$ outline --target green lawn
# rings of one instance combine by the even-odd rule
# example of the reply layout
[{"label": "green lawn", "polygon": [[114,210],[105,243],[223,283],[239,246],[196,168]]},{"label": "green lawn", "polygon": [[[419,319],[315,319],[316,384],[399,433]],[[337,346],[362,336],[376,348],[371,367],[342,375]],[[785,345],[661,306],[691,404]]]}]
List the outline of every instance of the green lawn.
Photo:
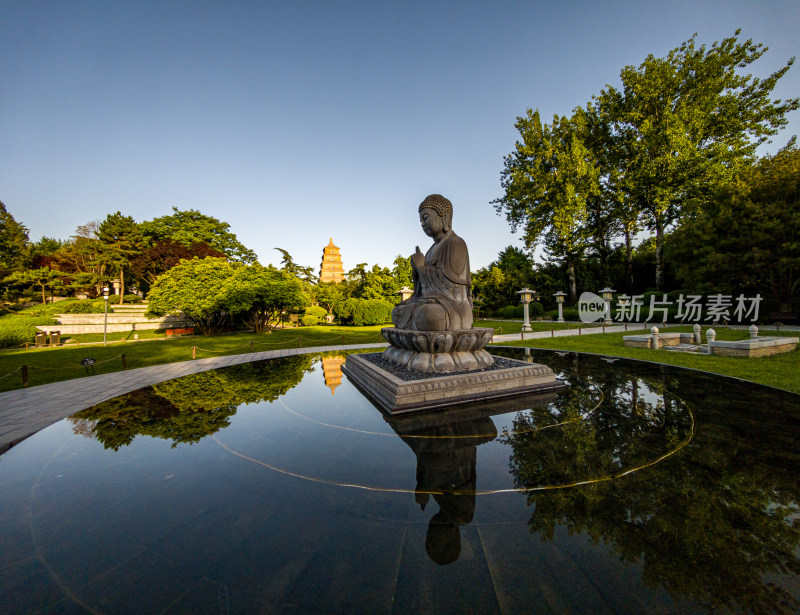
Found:
[{"label": "green lawn", "polygon": [[[669,351],[632,348],[624,347],[622,338],[627,333],[607,333],[588,336],[578,336],[536,339],[503,343],[502,345],[584,352],[644,360],[713,372],[800,393],[800,347],[791,353],[759,358],[744,358],[713,356]],[[748,331],[729,329],[718,327],[717,332],[717,340],[738,340],[748,336]],[[662,332],[691,331],[691,327],[666,328]],[[799,332],[781,332],[781,336],[800,337]],[[776,333],[764,331],[764,336]]]},{"label": "green lawn", "polygon": [[167,338],[162,335],[150,340],[119,342],[123,334],[108,335],[108,346],[86,343],[97,338],[102,342],[102,334],[73,336],[82,340],[81,344],[64,346],[55,348],[0,350],[0,392],[22,388],[21,366],[27,366],[31,386],[86,376],[86,370],[81,364],[82,359],[91,357],[96,360],[95,373],[109,373],[123,369],[121,354],[125,353],[129,369],[192,359],[192,348],[196,346],[196,358],[251,352],[251,346],[255,352],[285,348],[367,343],[380,341],[380,326],[358,327],[316,326],[277,330],[268,334],[256,335],[249,331],[212,337],[194,336]]},{"label": "green lawn", "polygon": [[[511,320],[479,320],[474,323],[474,327],[480,327],[493,328],[496,334],[513,334],[521,332],[523,321]],[[530,323],[532,332],[556,330],[596,327],[603,326],[599,324],[587,324],[575,322],[556,323],[548,321],[531,321]]]}]

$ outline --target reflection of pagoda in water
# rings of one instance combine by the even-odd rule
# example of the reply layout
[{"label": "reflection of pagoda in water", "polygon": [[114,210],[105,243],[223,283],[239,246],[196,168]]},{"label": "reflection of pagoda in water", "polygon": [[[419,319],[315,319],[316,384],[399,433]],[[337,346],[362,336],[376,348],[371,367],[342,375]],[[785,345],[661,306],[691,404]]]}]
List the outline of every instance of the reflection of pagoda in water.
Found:
[{"label": "reflection of pagoda in water", "polygon": [[339,247],[335,246],[331,238],[329,244],[324,248],[320,270],[319,282],[341,282],[344,278],[344,271],[339,251]]},{"label": "reflection of pagoda in water", "polygon": [[325,384],[331,389],[332,395],[335,394],[335,388],[341,384],[343,374],[341,367],[345,360],[345,356],[339,355],[334,356],[324,357],[321,359],[323,369]]}]

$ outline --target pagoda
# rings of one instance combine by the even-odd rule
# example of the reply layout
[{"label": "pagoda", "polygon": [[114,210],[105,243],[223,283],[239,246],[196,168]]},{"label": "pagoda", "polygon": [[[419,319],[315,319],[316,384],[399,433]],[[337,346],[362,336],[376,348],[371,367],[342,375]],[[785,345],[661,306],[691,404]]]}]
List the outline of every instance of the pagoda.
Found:
[{"label": "pagoda", "polygon": [[339,249],[333,242],[331,237],[329,244],[323,249],[323,253],[319,277],[319,282],[341,282],[344,278],[344,272]]},{"label": "pagoda", "polygon": [[337,355],[332,357],[325,357],[321,359],[322,363],[325,385],[331,389],[332,395],[335,393],[335,388],[341,385],[343,376],[341,367],[345,360],[345,355]]}]

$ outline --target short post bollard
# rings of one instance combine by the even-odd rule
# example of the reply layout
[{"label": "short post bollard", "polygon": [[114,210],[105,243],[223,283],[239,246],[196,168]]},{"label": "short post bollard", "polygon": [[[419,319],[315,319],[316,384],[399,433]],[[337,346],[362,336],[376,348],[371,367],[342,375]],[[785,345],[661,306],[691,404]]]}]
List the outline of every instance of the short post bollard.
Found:
[{"label": "short post bollard", "polygon": [[250,352],[253,352],[254,350],[254,342],[252,339],[250,342]]},{"label": "short post bollard", "polygon": [[298,338],[299,342],[299,348],[302,348],[303,347],[302,342],[302,337],[300,337]]},{"label": "short post bollard", "polygon": [[121,354],[121,355],[123,367],[124,371],[128,369],[127,357],[125,353]]},{"label": "short post bollard", "polygon": [[195,346],[193,346],[192,349],[192,359],[195,359],[196,357],[196,351],[197,347]]},{"label": "short post bollard", "polygon": [[701,327],[698,323],[693,326],[693,342],[696,344],[700,344],[702,340],[701,339]]},{"label": "short post bollard", "polygon": [[712,349],[712,344],[716,339],[716,333],[713,328],[709,328],[706,332],[706,336],[708,347],[708,353],[709,355],[713,354]]},{"label": "short post bollard", "polygon": [[752,323],[748,330],[749,332],[750,338],[754,338],[758,337],[758,329],[756,325]]},{"label": "short post bollard", "polygon": [[652,349],[659,349],[659,330],[655,325],[651,329],[651,340],[650,344]]},{"label": "short post bollard", "polygon": [[28,386],[28,380],[29,382],[28,373],[28,366],[26,365],[21,366],[22,382],[23,386]]}]

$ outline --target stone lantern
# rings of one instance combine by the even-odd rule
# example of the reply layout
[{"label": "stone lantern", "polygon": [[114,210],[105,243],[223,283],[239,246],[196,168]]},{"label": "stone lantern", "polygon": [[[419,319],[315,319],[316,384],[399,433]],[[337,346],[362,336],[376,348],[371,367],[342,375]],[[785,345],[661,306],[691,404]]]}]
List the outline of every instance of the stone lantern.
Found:
[{"label": "stone lantern", "polygon": [[604,288],[599,291],[603,300],[605,303],[605,317],[604,324],[608,325],[612,324],[611,317],[611,307],[610,303],[613,297],[613,293],[617,291],[608,287]]},{"label": "stone lantern", "polygon": [[405,286],[396,293],[401,295],[401,301],[405,301],[410,298],[413,293],[413,290],[408,288],[409,287]]},{"label": "stone lantern", "polygon": [[554,293],[557,302],[558,308],[558,321],[556,322],[562,323],[564,322],[563,313],[563,305],[565,301],[566,293],[560,291],[556,292],[558,293]]},{"label": "stone lantern", "polygon": [[535,292],[526,287],[517,293],[521,295],[521,300],[524,306],[524,321],[522,329],[522,332],[528,332],[532,331],[529,319],[529,305],[533,299]]}]

